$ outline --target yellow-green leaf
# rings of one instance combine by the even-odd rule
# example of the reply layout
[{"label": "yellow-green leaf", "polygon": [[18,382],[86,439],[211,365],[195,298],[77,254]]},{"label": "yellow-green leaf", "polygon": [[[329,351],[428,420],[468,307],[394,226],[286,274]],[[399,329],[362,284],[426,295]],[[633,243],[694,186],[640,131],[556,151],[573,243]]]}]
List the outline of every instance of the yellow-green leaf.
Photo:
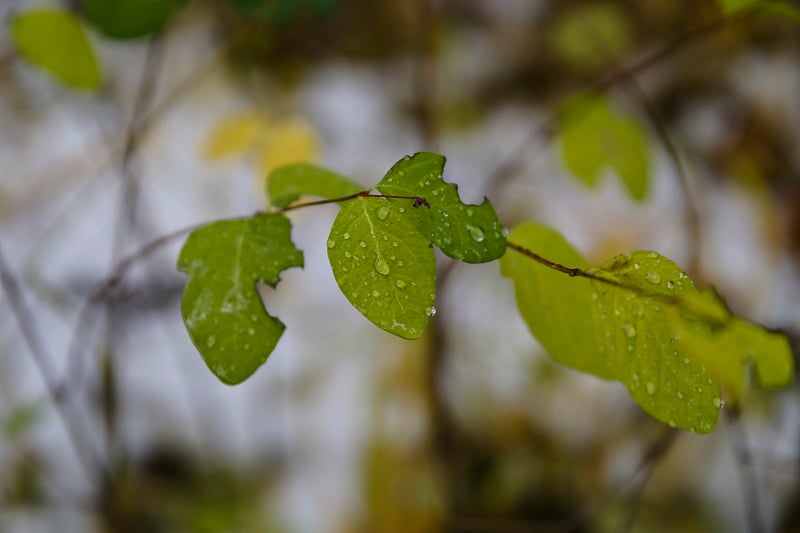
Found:
[{"label": "yellow-green leaf", "polygon": [[32,8],[19,13],[12,21],[12,39],[19,53],[32,64],[44,70],[67,86],[80,89],[95,90],[101,86],[101,76],[98,62],[79,20],[67,10],[52,8]]},{"label": "yellow-green leaf", "polygon": [[642,200],[648,193],[650,168],[647,138],[642,128],[636,121],[622,116],[613,111],[609,104],[604,98],[584,96],[570,101],[565,107],[560,132],[560,145],[566,168],[587,185],[591,187],[596,185],[603,171],[610,169],[616,172],[632,197],[637,200]]}]

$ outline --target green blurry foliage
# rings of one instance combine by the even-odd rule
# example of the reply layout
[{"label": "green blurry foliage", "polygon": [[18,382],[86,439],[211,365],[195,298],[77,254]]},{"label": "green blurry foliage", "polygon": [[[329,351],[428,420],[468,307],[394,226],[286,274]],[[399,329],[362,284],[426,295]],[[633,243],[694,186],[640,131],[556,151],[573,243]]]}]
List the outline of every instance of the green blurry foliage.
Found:
[{"label": "green blurry foliage", "polygon": [[33,65],[47,72],[68,87],[92,91],[99,89],[102,83],[101,73],[96,56],[89,42],[79,19],[67,11],[55,8],[33,8],[21,12],[14,17],[11,24],[11,34],[14,45],[20,55]]},{"label": "green blurry foliage", "polygon": [[580,96],[565,103],[562,110],[559,137],[560,148],[564,163],[568,170],[589,187],[596,186],[605,169],[611,169],[616,173],[633,199],[640,201],[646,197],[649,188],[650,176],[649,146],[646,134],[638,122],[617,113],[606,98],[598,96]]},{"label": "green blurry foliage", "polygon": [[94,26],[106,35],[115,39],[134,39],[143,37],[160,31],[171,18],[187,0],[82,0],[81,5],[85,17]]}]

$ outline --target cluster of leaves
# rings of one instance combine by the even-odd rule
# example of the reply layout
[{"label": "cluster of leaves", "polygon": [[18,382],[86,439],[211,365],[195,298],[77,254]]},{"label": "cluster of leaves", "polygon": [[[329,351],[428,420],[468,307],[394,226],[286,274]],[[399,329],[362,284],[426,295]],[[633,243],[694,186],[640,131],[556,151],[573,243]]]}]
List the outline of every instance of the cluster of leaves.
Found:
[{"label": "cluster of leaves", "polygon": [[[79,4],[81,17],[66,9],[54,7],[33,7],[17,13],[12,20],[12,39],[18,53],[30,63],[45,71],[67,87],[94,92],[102,86],[103,76],[97,56],[84,28],[83,18],[104,36],[117,40],[129,40],[143,38],[160,32],[179,11],[187,4],[189,0],[81,0]],[[310,11],[316,14],[322,14],[336,8],[338,0],[230,0],[231,5],[248,12],[265,15],[278,21],[289,20],[299,12]]]},{"label": "cluster of leaves", "polygon": [[[444,156],[422,152],[398,161],[378,184],[365,192],[349,178],[310,164],[287,165],[274,171],[267,182],[273,211],[244,219],[213,222],[195,231],[185,243],[177,267],[190,276],[181,307],[189,334],[211,370],[226,384],[243,382],[269,357],[283,332],[284,325],[266,312],[256,287],[258,282],[276,285],[282,270],[303,264],[302,254],[291,241],[289,221],[283,210],[334,202],[341,206],[327,241],[328,257],[337,283],[352,305],[379,328],[405,339],[419,339],[434,312],[436,269],[433,245],[455,260],[477,264],[500,258],[501,272],[514,282],[519,310],[533,334],[556,360],[586,373],[625,384],[634,400],[656,418],[672,426],[702,433],[713,431],[721,405],[739,401],[743,391],[745,366],[753,364],[760,384],[769,388],[789,385],[793,374],[793,361],[786,338],[734,317],[713,292],[699,290],[672,261],[650,250],[615,257],[594,269],[556,231],[536,223],[522,224],[507,235],[488,199],[478,206],[462,203],[455,186],[443,181]],[[314,195],[324,200],[294,204],[303,195]]]}]

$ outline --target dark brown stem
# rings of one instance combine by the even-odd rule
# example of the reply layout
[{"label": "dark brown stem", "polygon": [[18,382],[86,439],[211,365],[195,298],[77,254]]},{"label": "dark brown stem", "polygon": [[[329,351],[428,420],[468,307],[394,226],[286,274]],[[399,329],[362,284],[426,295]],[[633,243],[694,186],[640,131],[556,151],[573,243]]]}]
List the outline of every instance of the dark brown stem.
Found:
[{"label": "dark brown stem", "polygon": [[432,207],[425,197],[413,196],[390,195],[380,194],[374,194],[369,191],[363,191],[349,195],[331,199],[327,199],[298,203],[282,208],[276,211],[281,213],[301,208],[330,204],[341,203],[361,197],[364,198],[374,198],[397,199],[412,200],[415,208],[422,206]]},{"label": "dark brown stem", "polygon": [[509,241],[506,246],[551,269],[564,273],[571,277],[579,276],[584,277],[594,277],[587,274],[582,270],[578,268],[571,268],[549,260],[526,248]]}]

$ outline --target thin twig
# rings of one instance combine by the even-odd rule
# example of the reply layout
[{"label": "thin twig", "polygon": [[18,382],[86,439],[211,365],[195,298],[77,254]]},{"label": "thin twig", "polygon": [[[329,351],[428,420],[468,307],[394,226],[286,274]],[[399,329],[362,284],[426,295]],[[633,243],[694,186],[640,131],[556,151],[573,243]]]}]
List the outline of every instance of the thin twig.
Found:
[{"label": "thin twig", "polygon": [[105,469],[98,459],[89,438],[89,433],[80,421],[80,414],[58,401],[57,375],[53,359],[48,352],[36,325],[36,318],[26,302],[19,283],[10,268],[0,246],[0,280],[12,313],[44,384],[46,390],[66,430],[67,436],[90,482],[94,482],[98,473],[102,476],[106,476]]},{"label": "thin twig", "polygon": [[700,274],[701,240],[699,210],[692,193],[689,176],[678,150],[669,133],[666,125],[650,99],[634,76],[630,74],[628,86],[648,116],[655,130],[658,137],[674,165],[684,203],[687,228],[687,234],[689,258],[687,262],[687,270],[695,277]]},{"label": "thin twig", "polygon": [[[673,54],[685,47],[724,28],[727,21],[734,18],[724,15],[687,30],[660,47],[653,52],[627,66],[619,67],[610,74],[582,86],[574,88],[566,93],[567,96],[583,91],[593,91],[602,92],[615,85],[622,80],[629,79],[659,64]],[[520,169],[525,158],[529,152],[528,148],[535,139],[552,135],[555,130],[559,120],[558,111],[551,111],[549,115],[535,126],[511,151],[495,168],[489,179],[490,190],[500,190],[516,173]],[[557,104],[553,108],[559,108]]]},{"label": "thin twig", "polygon": [[96,306],[108,299],[113,291],[120,284],[131,267],[154,252],[178,238],[187,234],[202,226],[204,224],[194,224],[179,229],[155,239],[119,262],[102,282],[98,284],[84,303],[77,320],[67,354],[67,362],[65,374],[56,388],[58,400],[64,402],[80,388],[80,382],[82,378],[84,361],[82,355],[86,349],[92,324],[91,319]]},{"label": "thin twig", "polygon": [[744,509],[750,533],[763,533],[765,529],[761,508],[758,482],[753,463],[752,455],[747,440],[746,434],[741,424],[741,414],[736,406],[725,410],[729,430],[733,435],[731,441],[737,461],[738,471],[742,481],[738,484],[741,486]]}]

